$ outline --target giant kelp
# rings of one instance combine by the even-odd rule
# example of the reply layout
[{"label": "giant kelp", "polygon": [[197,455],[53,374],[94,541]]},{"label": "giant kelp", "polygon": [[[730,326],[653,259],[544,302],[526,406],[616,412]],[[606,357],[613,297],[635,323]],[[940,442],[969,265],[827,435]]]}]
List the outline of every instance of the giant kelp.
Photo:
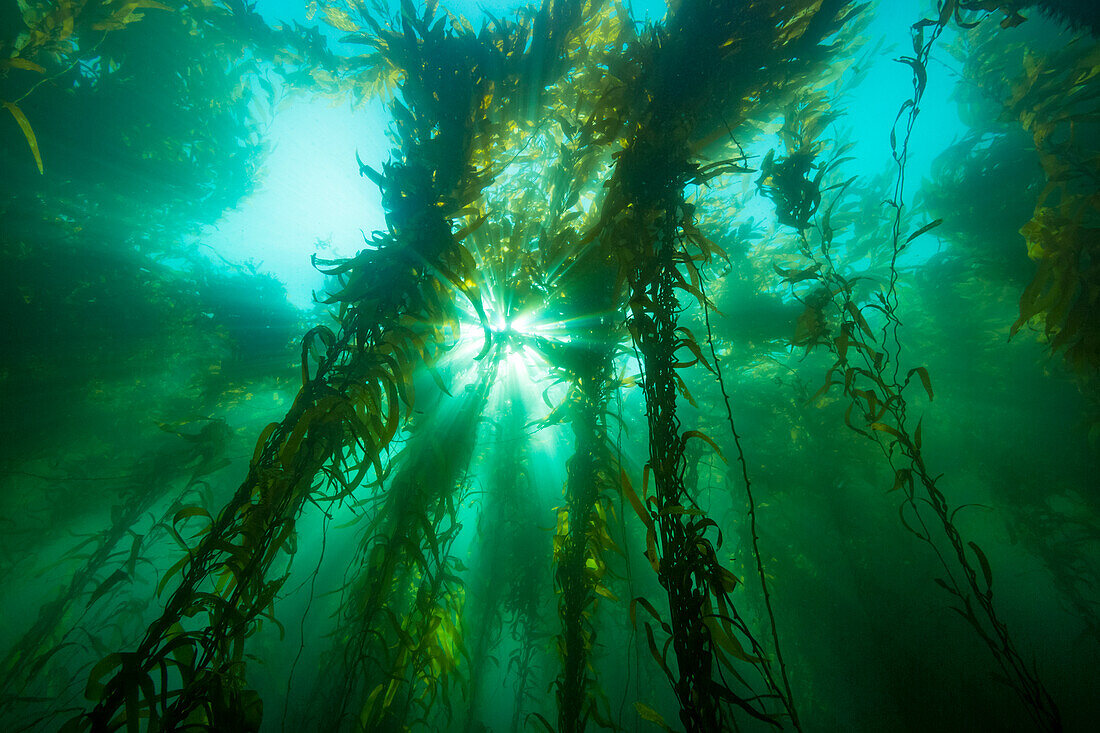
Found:
[{"label": "giant kelp", "polygon": [[[157,568],[155,609],[130,621],[139,630],[86,653],[86,710],[66,710],[65,730],[256,730],[274,720],[256,655],[285,624],[292,585],[310,587],[298,653],[287,674],[284,724],[340,730],[473,729],[489,725],[488,681],[512,681],[515,701],[494,725],[570,731],[633,727],[633,720],[694,731],[817,727],[822,703],[792,660],[806,659],[804,637],[792,656],[784,612],[783,555],[758,496],[780,442],[809,445],[799,432],[828,430],[798,410],[839,399],[836,421],[873,445],[881,462],[832,455],[888,482],[902,526],[930,548],[937,582],[1041,729],[1061,729],[1058,707],[993,596],[993,554],[968,533],[926,446],[934,429],[912,413],[935,395],[932,372],[903,340],[908,253],[943,222],[911,216],[905,177],[934,47],[945,30],[981,27],[981,11],[1004,10],[998,38],[1023,22],[1018,3],[946,2],[911,28],[912,52],[900,59],[913,78],[888,136],[894,163],[888,182],[863,185],[847,171],[849,146],[832,137],[845,82],[828,65],[858,44],[867,9],[844,2],[678,2],[659,25],[638,27],[618,2],[552,0],[481,25],[403,0],[393,14],[384,3],[332,3],[316,9],[362,56],[334,60],[313,31],[272,31],[236,4],[125,4],[109,22],[87,16],[108,76],[143,63],[157,38],[189,28],[222,52],[248,47],[290,85],[316,86],[326,94],[388,95],[394,151],[380,168],[357,160],[360,173],[379,188],[387,229],[369,235],[356,257],[312,260],[328,278],[332,325],[313,325],[298,345],[296,397],[286,413],[262,429],[238,486],[217,496],[205,482],[224,463],[207,447],[175,466],[153,461],[153,474],[191,471],[177,492],[135,491],[59,603],[94,602],[122,591],[141,562]],[[1036,143],[1048,182],[1025,234],[1042,265],[1013,329],[1044,313],[1046,333],[1078,364],[1091,362],[1090,269],[1053,254],[1055,239],[1087,261],[1090,160],[1058,126],[1093,123],[1056,96],[1067,87],[1085,102],[1092,77],[1086,52],[1061,76],[1034,70],[1008,103]],[[160,125],[193,152],[194,196],[169,212],[184,221],[202,218],[190,205],[223,207],[250,170],[247,108],[220,109],[217,100],[238,100],[255,78],[216,55],[198,66],[228,69],[227,86],[176,89],[181,119],[203,118],[210,129],[177,129],[151,109],[151,123],[119,135],[141,160],[170,155],[147,136]],[[748,362],[729,346],[730,323],[719,307],[739,284],[760,291],[753,301],[791,316],[785,344],[766,339]],[[768,408],[791,419],[764,449],[751,444],[742,405],[768,361],[788,371],[774,378],[784,397]],[[34,678],[59,648],[64,612],[57,608],[9,656],[4,671]],[[325,596],[317,593],[337,514],[350,515],[358,531],[344,575]],[[323,516],[318,568],[303,582],[295,558],[303,525]],[[527,461],[557,459],[564,489],[544,510]],[[37,169],[49,126],[25,115],[33,88],[12,112]],[[88,81],[85,104],[110,104],[125,84],[148,85],[155,72]],[[1058,581],[1071,609],[1091,624],[1087,568]],[[329,651],[302,657],[314,601],[329,611]],[[765,234],[738,213],[754,193],[772,205],[775,222]],[[546,376],[543,418],[516,398],[534,370]],[[202,446],[219,444],[216,419],[198,433],[164,423],[166,429]],[[168,561],[142,543],[145,536],[167,536],[179,548]],[[294,682],[310,687],[312,706],[289,705]],[[536,451],[545,435],[564,436],[565,452]],[[608,658],[616,645],[636,672],[625,677]],[[1033,554],[1055,565],[1059,556],[1032,534]],[[134,531],[139,514],[161,510],[148,535]],[[78,43],[57,63],[92,63]],[[547,705],[530,692],[536,680],[555,692]],[[765,154],[752,155],[767,129],[777,134]],[[30,14],[46,35],[66,25]],[[135,541],[120,565],[116,548],[128,534]],[[816,503],[804,477],[787,478]],[[309,663],[330,671],[306,683]],[[211,139],[229,151],[207,156]],[[20,668],[25,650],[41,662]],[[842,475],[813,464],[814,476]],[[877,215],[866,198],[887,200]]]}]

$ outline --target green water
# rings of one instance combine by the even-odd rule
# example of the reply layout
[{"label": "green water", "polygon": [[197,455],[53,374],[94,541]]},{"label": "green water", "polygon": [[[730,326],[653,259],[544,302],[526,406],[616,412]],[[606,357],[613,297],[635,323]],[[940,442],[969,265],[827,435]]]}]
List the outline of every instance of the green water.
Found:
[{"label": "green water", "polygon": [[5,730],[367,731],[670,730],[942,731],[1091,730],[1100,714],[1095,692],[1100,662],[1100,363],[1099,22],[1091,3],[941,2],[624,1],[312,3],[223,0],[2,0],[0,13],[0,263],[3,357],[0,367],[0,726]]}]

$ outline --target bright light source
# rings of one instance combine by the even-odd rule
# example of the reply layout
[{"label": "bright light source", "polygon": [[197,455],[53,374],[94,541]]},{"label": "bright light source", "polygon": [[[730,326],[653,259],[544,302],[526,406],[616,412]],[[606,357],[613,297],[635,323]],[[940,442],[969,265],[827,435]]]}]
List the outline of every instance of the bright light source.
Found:
[{"label": "bright light source", "polygon": [[301,99],[276,112],[267,140],[273,148],[265,161],[260,184],[254,192],[202,234],[202,242],[211,248],[213,262],[258,263],[258,271],[271,274],[286,285],[289,300],[298,307],[310,307],[313,291],[322,292],[325,278],[310,265],[310,255],[316,252],[323,258],[353,257],[363,246],[363,232],[386,228],[378,187],[359,175],[356,153],[369,165],[376,167],[389,155],[383,132],[389,117],[381,105],[355,111],[346,106],[334,107],[325,99]]}]

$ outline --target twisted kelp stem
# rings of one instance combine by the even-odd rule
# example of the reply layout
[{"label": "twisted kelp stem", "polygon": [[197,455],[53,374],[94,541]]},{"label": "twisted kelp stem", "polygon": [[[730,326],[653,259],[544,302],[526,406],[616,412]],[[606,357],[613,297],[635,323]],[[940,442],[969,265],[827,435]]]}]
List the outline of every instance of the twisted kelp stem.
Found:
[{"label": "twisted kelp stem", "polygon": [[[196,707],[216,709],[239,704],[239,696],[227,702],[223,684],[239,673],[239,660],[247,625],[266,608],[282,581],[265,582],[263,577],[285,539],[284,527],[293,525],[272,517],[294,515],[303,502],[313,476],[334,450],[329,435],[314,434],[308,452],[282,465],[277,456],[297,424],[307,420],[308,410],[316,405],[316,382],[307,382],[287,417],[273,431],[245,482],[214,522],[198,548],[190,554],[181,584],[169,599],[161,616],[152,623],[135,652],[109,656],[92,671],[90,686],[98,683],[98,678],[111,669],[120,668],[104,687],[98,703],[86,719],[74,720],[79,729],[87,722],[93,730],[110,730],[119,711],[125,720],[136,720],[140,715],[139,693],[145,696],[151,723],[171,729],[187,718]],[[176,692],[161,688],[159,693],[144,681],[158,668],[168,671],[168,654],[174,654],[183,686]],[[233,580],[229,594],[199,594],[197,586],[221,567]],[[209,624],[201,631],[185,632],[179,621],[200,611],[208,613]],[[266,481],[261,480],[261,466],[267,471]],[[259,494],[260,502],[253,505],[253,495]],[[238,717],[246,713],[239,711],[228,714]]]},{"label": "twisted kelp stem", "polygon": [[[756,514],[756,504],[753,494],[741,437],[736,428],[732,413],[730,398],[726,388],[721,366],[714,343],[710,319],[710,305],[707,299],[704,278],[700,272],[699,287],[703,296],[701,300],[707,332],[707,341],[716,377],[722,396],[728,422],[738,453],[738,459],[748,504],[747,513],[753,554],[760,583],[774,647],[786,697],[787,710],[791,717],[792,724],[796,730],[802,730],[780,643],[771,596],[760,550]],[[768,664],[765,657],[763,664]]]},{"label": "twisted kelp stem", "polygon": [[[725,706],[735,706],[753,717],[778,725],[763,703],[777,697],[788,711],[792,706],[761,658],[747,655],[737,637],[747,638],[754,650],[760,648],[728,597],[735,579],[719,562],[706,532],[715,525],[687,493],[683,484],[685,440],[695,437],[711,440],[695,430],[681,434],[676,411],[677,392],[684,383],[674,370],[705,361],[691,333],[677,326],[678,303],[675,288],[703,297],[677,268],[693,257],[683,249],[681,237],[697,244],[705,261],[716,248],[691,226],[693,207],[685,203],[683,191],[688,183],[703,183],[727,169],[739,169],[727,160],[704,169],[694,162],[693,141],[713,133],[725,119],[722,109],[729,101],[774,94],[804,66],[819,59],[819,42],[842,27],[849,16],[840,17],[844,3],[834,2],[808,8],[789,26],[772,15],[778,9],[768,4],[746,7],[703,1],[682,3],[669,20],[672,36],[660,38],[653,65],[644,79],[646,104],[617,163],[598,229],[629,287],[629,329],[641,358],[649,435],[649,470],[653,472],[656,494],[641,501],[631,493],[632,503],[650,532],[648,556],[668,597],[672,623],[661,627],[670,634],[677,660],[675,673],[658,650],[647,622],[651,653],[673,685],[680,704],[680,721],[689,731],[714,730],[732,723]],[[754,665],[768,684],[769,695],[739,694],[712,676],[723,665],[732,668],[726,655]],[[778,53],[794,65],[783,71],[762,61]],[[697,359],[679,363],[674,353],[689,348]],[[722,62],[702,67],[694,61],[702,53]],[[757,74],[732,61],[752,56]],[[777,36],[745,31],[749,27],[775,27]],[[642,606],[660,622],[656,610],[646,601]]]},{"label": "twisted kelp stem", "polygon": [[[494,78],[475,61],[479,48],[470,35],[429,34],[426,18],[402,17],[402,33],[391,33],[392,51],[408,64],[402,92],[407,104],[397,126],[405,146],[405,161],[388,166],[384,175],[373,174],[383,185],[390,235],[376,235],[376,247],[329,271],[346,277],[345,287],[328,301],[341,303],[341,335],[317,330],[326,348],[313,378],[303,353],[303,387],[287,417],[264,432],[247,479],[208,529],[201,543],[173,569],[184,568],[181,582],[134,652],[110,655],[93,669],[88,693],[100,700],[88,715],[71,721],[69,728],[107,730],[121,720],[134,721],[146,714],[152,726],[170,728],[196,716],[217,725],[247,728],[257,724],[253,695],[242,693],[243,644],[254,620],[270,606],[283,580],[265,580],[276,554],[293,534],[296,517],[313,492],[312,481],[325,465],[334,462],[330,476],[341,480],[341,494],[351,493],[372,466],[381,476],[381,456],[399,428],[402,402],[411,406],[410,353],[431,360],[425,343],[441,344],[446,334],[435,324],[456,322],[442,280],[450,281],[480,308],[480,295],[472,284],[470,256],[452,236],[452,217],[477,197],[488,180],[467,165],[480,133],[483,144],[488,111],[482,104],[495,77],[504,83],[519,71],[515,65],[496,66]],[[344,476],[343,448],[357,443],[365,456],[350,482]],[[180,621],[201,612],[208,618],[197,630],[185,631]],[[221,569],[215,593],[199,590]],[[104,687],[99,679],[117,669]],[[151,674],[161,671],[159,690]],[[496,40],[491,34],[484,42],[491,47]],[[175,675],[180,687],[169,689]]]},{"label": "twisted kelp stem", "polygon": [[[893,340],[893,353],[885,352],[891,357],[893,385],[897,386],[901,345],[898,332],[901,324],[895,313],[899,304],[897,292],[898,275],[897,260],[904,247],[901,241],[906,175],[910,140],[927,84],[927,63],[932,49],[950,19],[941,15],[939,20],[922,19],[912,26],[911,31],[914,56],[904,56],[896,60],[909,66],[912,70],[912,96],[901,105],[890,132],[891,152],[896,169],[892,199],[885,203],[893,209],[891,228],[891,253],[888,285],[886,289],[882,343],[885,348]],[[899,146],[897,132],[898,122],[905,118]],[[925,29],[929,27],[931,31],[925,39]]]},{"label": "twisted kelp stem", "polygon": [[[645,393],[649,426],[650,465],[654,476],[657,521],[660,537],[659,581],[669,594],[670,619],[677,662],[676,694],[681,704],[680,721],[688,731],[716,731],[722,727],[717,695],[712,677],[712,653],[709,642],[697,643],[710,637],[704,618],[706,579],[696,576],[705,566],[705,558],[699,555],[697,537],[677,519],[688,501],[683,484],[684,444],[676,414],[676,395],[673,372],[677,301],[671,283],[672,254],[676,246],[672,213],[669,206],[665,211],[655,262],[656,271],[648,276],[640,272],[631,274],[631,287],[636,297],[647,297],[652,308],[648,313],[639,308],[634,314],[632,325],[643,361],[643,389]],[[732,700],[755,717],[765,717],[743,699]]]},{"label": "twisted kelp stem", "polygon": [[[938,478],[928,472],[921,449],[921,423],[911,438],[906,427],[906,401],[901,393],[917,369],[910,372],[904,384],[899,384],[900,354],[897,284],[897,256],[915,237],[935,226],[933,221],[901,242],[905,186],[905,176],[909,142],[927,82],[927,61],[932,48],[952,16],[959,22],[958,13],[951,2],[940,2],[941,13],[937,19],[923,19],[911,26],[914,56],[898,59],[913,69],[913,95],[899,109],[898,120],[904,115],[906,120],[900,147],[896,144],[896,131],[891,129],[891,148],[897,168],[893,200],[889,203],[894,210],[889,285],[881,310],[884,314],[883,351],[894,365],[890,385],[881,384],[885,365],[877,354],[872,359],[866,350],[859,350],[866,366],[878,376],[886,407],[893,417],[897,431],[888,449],[880,433],[892,431],[879,429],[872,421],[875,437],[897,476],[895,487],[902,484],[910,504],[919,516],[919,507],[913,499],[912,476],[917,476],[956,556],[970,591],[969,598],[948,569],[953,594],[963,602],[965,611],[954,609],[968,620],[992,651],[1036,723],[1046,730],[1059,731],[1062,726],[1057,706],[1035,671],[1028,666],[1016,649],[1006,624],[1000,619],[993,604],[992,573],[985,555],[973,541],[966,543],[952,521],[954,515],[937,485]],[[971,599],[976,599],[997,639],[987,636],[974,612]],[[977,572],[968,558],[967,545],[980,563],[985,581],[984,590],[978,585]],[[893,447],[900,445],[910,469],[899,469],[894,465]],[[894,342],[894,353],[890,355],[886,336],[887,327]],[[842,291],[849,305],[850,287]],[[933,28],[926,39],[923,29]],[[927,385],[927,370],[921,374]]]},{"label": "twisted kelp stem", "polygon": [[[904,526],[931,547],[948,575],[949,581],[938,582],[961,601],[965,610],[955,608],[975,629],[990,649],[1037,723],[1045,730],[1061,730],[1057,708],[1035,673],[1024,662],[992,603],[992,573],[985,555],[974,542],[965,542],[953,522],[954,514],[937,485],[940,477],[932,475],[926,465],[922,451],[922,422],[911,432],[906,423],[906,400],[902,392],[916,374],[928,393],[932,394],[930,377],[923,367],[913,368],[901,384],[894,384],[886,369],[892,360],[887,354],[888,346],[880,346],[862,311],[868,308],[881,312],[886,308],[884,296],[879,303],[858,305],[852,297],[852,283],[839,274],[828,260],[818,262],[804,239],[803,253],[819,269],[814,278],[830,286],[837,310],[841,315],[841,334],[812,344],[826,346],[837,360],[826,375],[825,384],[815,397],[839,384],[850,401],[844,420],[851,429],[876,442],[891,466],[895,479],[893,490],[901,489],[920,527],[916,529],[901,515]],[[932,507],[966,580],[959,582],[930,534],[920,509],[925,504]],[[871,432],[854,425],[851,418],[853,409],[858,409]],[[979,583],[977,570],[967,555],[968,546],[981,567],[985,588]],[[990,627],[988,632],[982,625],[973,607],[976,602]],[[858,352],[861,366],[850,363],[848,355],[851,348]],[[925,489],[926,497],[918,497],[914,491],[914,479]],[[906,465],[897,465],[897,452],[901,453]],[[843,374],[842,381],[833,381],[833,374]]]},{"label": "twisted kelp stem", "polygon": [[[891,131],[891,144],[897,169],[892,207],[889,279],[885,290],[874,293],[878,301],[859,305],[852,294],[856,279],[847,279],[838,272],[830,251],[835,232],[829,225],[829,217],[848,184],[843,184],[820,221],[820,260],[808,240],[809,217],[818,207],[805,207],[806,200],[820,201],[820,184],[830,164],[822,164],[814,181],[807,180],[816,140],[792,139],[785,160],[773,165],[771,153],[759,186],[775,201],[781,222],[797,228],[801,252],[813,265],[797,273],[780,271],[792,285],[808,279],[825,285],[812,299],[804,300],[815,325],[804,338],[807,348],[824,345],[836,359],[816,397],[838,383],[850,401],[844,420],[850,428],[877,444],[894,472],[894,490],[902,489],[906,498],[900,510],[904,527],[930,546],[949,578],[936,581],[963,605],[953,608],[972,626],[985,643],[1037,725],[1046,730],[1061,730],[1058,708],[1033,669],[1022,658],[993,604],[992,572],[988,559],[976,543],[965,541],[953,522],[954,514],[937,484],[941,477],[930,474],[922,452],[922,422],[911,432],[907,425],[904,390],[917,375],[931,400],[933,394],[930,375],[925,367],[911,368],[903,381],[899,379],[901,349],[897,311],[898,258],[909,242],[938,224],[938,220],[919,228],[902,243],[904,181],[909,139],[927,80],[925,64],[933,42],[955,14],[955,3],[944,3],[938,20],[923,19],[911,27],[915,56],[900,59],[913,69],[913,96],[901,106],[896,119],[907,118],[899,147],[896,129]],[[930,505],[957,562],[954,570],[932,536],[921,507]],[[840,317],[840,334],[830,338],[821,309],[831,302]],[[882,316],[883,324],[878,337],[863,312],[869,309]],[[793,107],[786,124],[793,129],[810,108]],[[852,423],[852,411],[858,408],[866,422],[867,431]],[[788,216],[794,206],[809,211],[795,222]],[[920,528],[915,528],[905,518],[905,507],[910,509]],[[849,362],[849,352],[858,351],[861,366]],[[916,482],[924,489],[924,497],[916,496]],[[843,380],[834,383],[833,374],[843,374]],[[934,29],[926,42],[925,31],[929,26]],[[981,569],[982,583],[971,555]]]}]

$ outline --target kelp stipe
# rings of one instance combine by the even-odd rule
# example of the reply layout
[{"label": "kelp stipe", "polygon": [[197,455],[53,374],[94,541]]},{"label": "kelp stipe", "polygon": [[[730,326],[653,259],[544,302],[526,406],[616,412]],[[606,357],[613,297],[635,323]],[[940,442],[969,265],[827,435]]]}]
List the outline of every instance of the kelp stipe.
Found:
[{"label": "kelp stipe", "polygon": [[[954,522],[955,513],[938,485],[943,475],[933,475],[921,450],[923,418],[909,430],[905,390],[916,377],[931,401],[934,396],[931,378],[925,366],[912,367],[901,381],[901,347],[898,311],[898,257],[911,242],[942,223],[942,219],[927,222],[903,238],[905,178],[910,139],[927,82],[926,66],[930,50],[951,17],[948,3],[938,19],[919,20],[912,28],[914,56],[898,59],[913,69],[913,96],[900,107],[889,141],[897,169],[891,201],[891,252],[887,282],[872,294],[875,301],[859,303],[855,291],[855,280],[841,275],[831,247],[835,233],[827,220],[852,180],[820,187],[834,160],[811,167],[818,141],[804,131],[821,129],[811,110],[822,107],[820,101],[807,101],[787,111],[787,156],[777,163],[770,152],[766,162],[784,176],[766,171],[760,182],[762,192],[776,203],[779,221],[798,230],[800,250],[811,266],[799,272],[779,272],[791,287],[805,280],[821,283],[828,290],[816,290],[805,303],[818,326],[807,335],[805,348],[824,347],[836,358],[814,400],[839,385],[850,402],[844,417],[849,428],[879,445],[895,476],[891,491],[902,490],[906,500],[899,510],[903,526],[933,549],[947,577],[935,581],[960,602],[952,608],[967,621],[986,644],[1037,725],[1046,730],[1062,730],[1059,709],[1034,669],[1024,660],[993,602],[992,571],[986,555],[974,541],[965,541]],[[806,230],[829,188],[838,189],[823,216],[819,246],[812,246]],[[827,306],[835,313],[839,334],[825,325],[823,309]],[[873,329],[864,311],[882,324]],[[943,540],[929,527],[941,528]],[[926,506],[932,511],[932,518],[925,518]],[[806,176],[816,167],[813,181]]]}]

